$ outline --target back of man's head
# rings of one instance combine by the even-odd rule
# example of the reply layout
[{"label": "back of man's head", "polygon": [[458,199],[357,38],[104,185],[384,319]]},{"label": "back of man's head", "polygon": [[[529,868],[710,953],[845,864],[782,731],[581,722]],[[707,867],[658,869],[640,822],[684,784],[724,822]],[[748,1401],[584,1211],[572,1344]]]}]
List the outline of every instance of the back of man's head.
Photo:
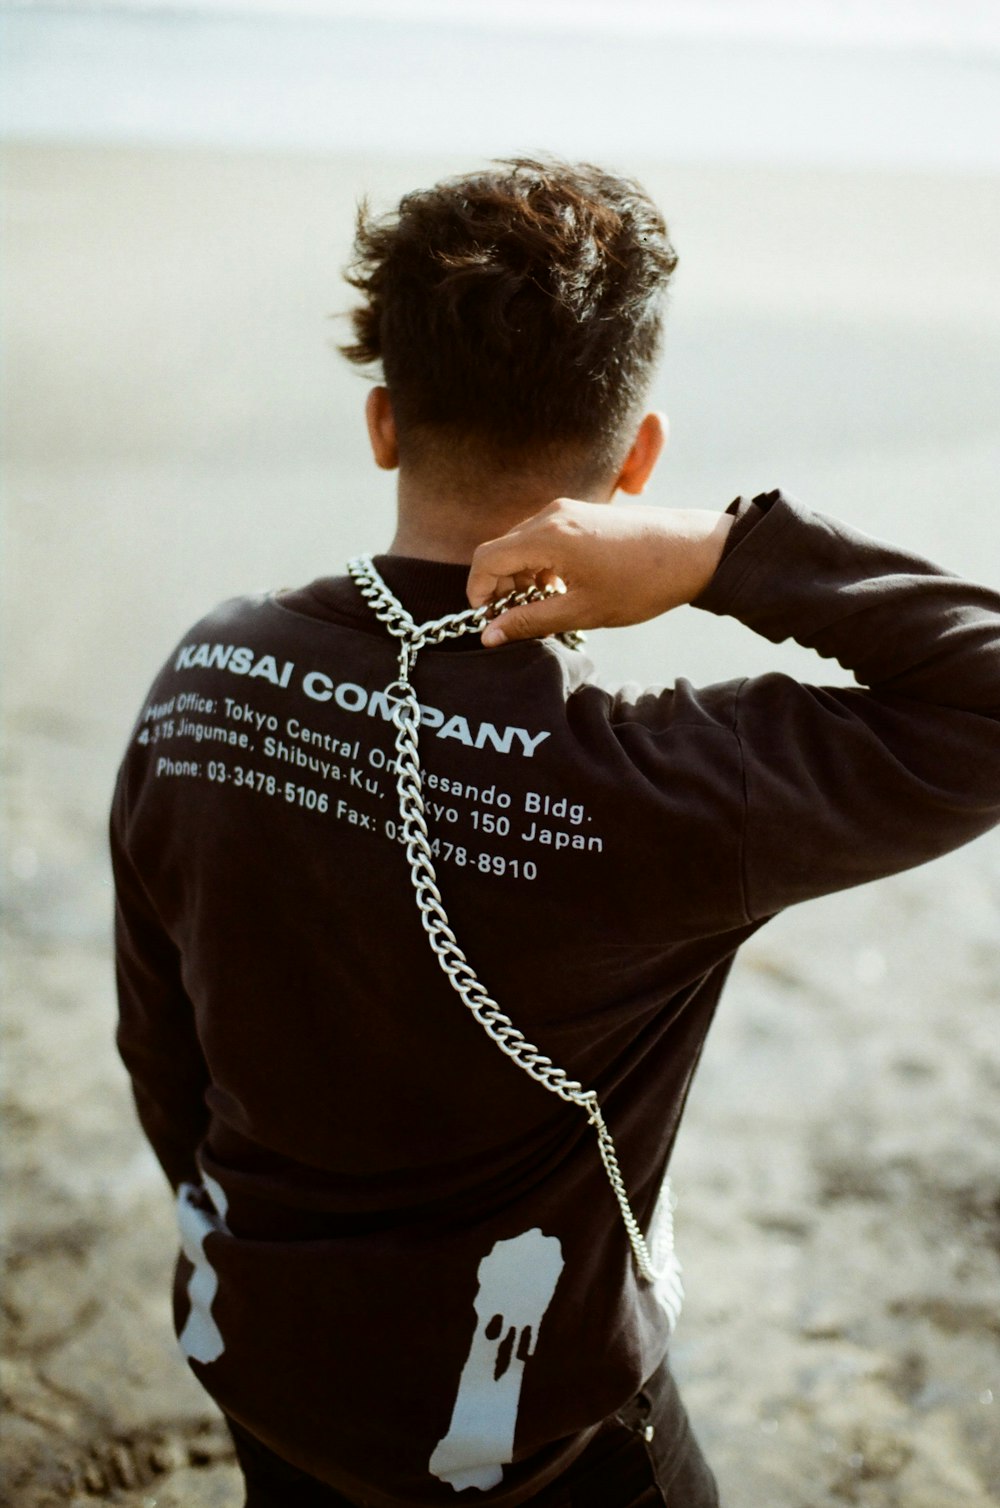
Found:
[{"label": "back of man's head", "polygon": [[395,418],[401,465],[427,467],[474,456],[509,471],[545,470],[550,458],[575,456],[582,476],[611,474],[629,448],[657,360],[662,337],[663,295],[677,261],[661,214],[639,184],[590,165],[518,158],[405,195],[396,212],[376,221],[362,204],[348,280],[365,298],[352,315],[354,341],[341,349],[355,364],[381,363]]}]

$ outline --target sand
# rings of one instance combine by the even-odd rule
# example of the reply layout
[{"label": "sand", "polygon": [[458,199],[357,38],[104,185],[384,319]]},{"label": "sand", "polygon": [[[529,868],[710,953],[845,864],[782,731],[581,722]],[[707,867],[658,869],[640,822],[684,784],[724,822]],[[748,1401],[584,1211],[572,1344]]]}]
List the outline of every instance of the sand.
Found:
[{"label": "sand", "polygon": [[[136,1508],[236,1508],[242,1497],[215,1413],[180,1361],[169,1326],[168,1279],[174,1244],[169,1193],[135,1126],[125,1077],[115,1057],[105,814],[116,764],[148,679],[188,622],[221,597],[335,570],[351,551],[387,541],[392,483],[371,469],[358,416],[365,386],[330,354],[354,199],[366,187],[379,200],[462,163],[21,146],[7,152],[5,591],[6,980],[6,1343],[2,1502],[22,1508],[100,1500]],[[995,833],[922,870],[788,912],[752,941],[737,964],[690,1102],[674,1168],[689,1299],[673,1352],[683,1392],[731,1508],[983,1508],[1000,1502],[1000,1364],[996,1299],[1000,1250],[999,842]],[[997,583],[1000,186],[977,178],[722,169],[633,163],[666,207],[682,253],[659,399],[672,414],[672,449],[652,497],[667,503],[723,507],[735,493],[775,485],[970,575]],[[609,677],[711,680],[775,667],[821,682],[845,678],[813,656],[686,610],[645,629],[594,637],[591,647]]]}]

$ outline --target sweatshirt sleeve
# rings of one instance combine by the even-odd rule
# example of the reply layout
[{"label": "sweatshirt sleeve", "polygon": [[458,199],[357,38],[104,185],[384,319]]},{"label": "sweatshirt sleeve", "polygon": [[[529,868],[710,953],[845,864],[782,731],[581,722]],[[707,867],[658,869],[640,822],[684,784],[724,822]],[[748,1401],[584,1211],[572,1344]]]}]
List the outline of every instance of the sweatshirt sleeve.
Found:
[{"label": "sweatshirt sleeve", "polygon": [[211,1080],[197,1035],[193,1008],[182,983],[179,953],[159,920],[128,853],[124,817],[124,778],[120,778],[111,817],[110,844],[115,887],[115,959],[119,1012],[116,1045],[131,1079],[139,1121],[172,1187],[200,1180],[195,1154],[209,1123],[204,1091]]},{"label": "sweatshirt sleeve", "polygon": [[778,672],[744,680],[738,693],[735,727],[743,763],[745,794],[743,877],[747,917],[756,921],[798,901],[875,879],[925,862],[973,839],[1000,821],[1000,593],[956,576],[921,558],[809,509],[778,491],[732,506],[742,527],[695,607],[734,617],[776,644],[791,638],[853,672],[857,688],[810,686]]}]

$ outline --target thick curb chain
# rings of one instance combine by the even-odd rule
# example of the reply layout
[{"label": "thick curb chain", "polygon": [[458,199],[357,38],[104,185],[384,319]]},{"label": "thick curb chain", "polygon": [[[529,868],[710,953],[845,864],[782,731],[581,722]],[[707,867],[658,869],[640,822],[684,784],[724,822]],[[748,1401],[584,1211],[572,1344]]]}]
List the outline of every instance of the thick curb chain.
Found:
[{"label": "thick curb chain", "polygon": [[419,649],[467,633],[480,633],[489,620],[507,607],[548,598],[557,588],[536,588],[514,593],[485,607],[471,609],[417,625],[386,585],[368,555],[350,560],[347,571],[381,623],[399,643],[398,677],[384,691],[393,701],[391,717],[396,730],[396,783],[401,821],[401,841],[405,847],[421,922],[440,967],[467,1008],[499,1049],[545,1089],[584,1110],[597,1135],[599,1153],[622,1216],[639,1275],[654,1285],[672,1329],[682,1304],[683,1291],[673,1245],[672,1196],[667,1183],[658,1206],[656,1235],[657,1261],[655,1267],[645,1238],[630,1205],[612,1137],[601,1110],[596,1091],[586,1089],[526,1039],[481,983],[461,948],[449,922],[437,882],[426,819],[418,741],[421,712],[411,676]]}]

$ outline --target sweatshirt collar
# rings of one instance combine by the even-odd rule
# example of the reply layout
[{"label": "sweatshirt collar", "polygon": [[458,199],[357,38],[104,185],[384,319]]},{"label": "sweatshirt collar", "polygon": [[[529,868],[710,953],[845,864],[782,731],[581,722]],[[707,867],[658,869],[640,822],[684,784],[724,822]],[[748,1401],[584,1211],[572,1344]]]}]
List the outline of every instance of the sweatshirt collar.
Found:
[{"label": "sweatshirt collar", "polygon": [[[381,554],[373,557],[377,569],[388,587],[417,624],[466,610],[469,605],[465,594],[468,566],[395,555]],[[277,604],[288,609],[382,633],[381,626],[351,578],[345,574],[318,578],[303,588],[282,590],[274,594]],[[459,648],[464,640],[445,641]]]},{"label": "sweatshirt collar", "polygon": [[446,563],[396,555],[376,555],[373,562],[386,584],[418,624],[423,622],[468,609],[469,605],[465,590],[469,572],[469,565]]}]

